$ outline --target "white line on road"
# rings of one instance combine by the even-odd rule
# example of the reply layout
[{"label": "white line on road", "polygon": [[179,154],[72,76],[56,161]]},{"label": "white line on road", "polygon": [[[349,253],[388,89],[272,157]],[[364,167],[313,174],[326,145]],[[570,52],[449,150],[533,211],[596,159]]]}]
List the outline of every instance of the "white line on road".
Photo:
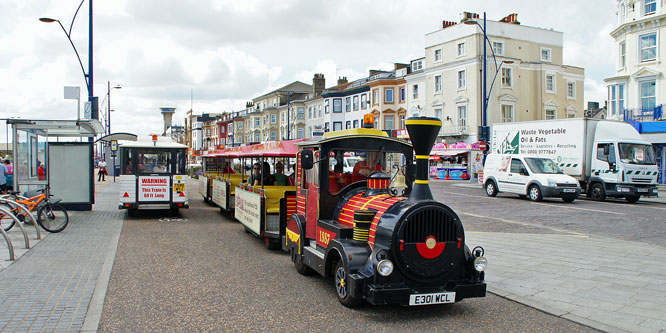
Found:
[{"label": "white line on road", "polygon": [[[571,204],[560,204],[558,205],[554,204],[542,203],[532,202],[532,204],[536,204],[543,205],[560,208],[569,209],[580,210],[594,212],[609,214],[620,215],[626,215],[623,213],[606,211],[604,210],[600,210],[585,208],[576,207],[568,206]],[[494,199],[485,196],[479,195],[474,195],[459,193],[455,193],[456,196],[461,196],[476,197],[481,198]]]},{"label": "white line on road", "polygon": [[575,235],[580,236],[587,236],[580,233],[560,229],[547,226],[537,225],[524,222],[517,221],[504,219],[495,217],[487,216],[476,214],[466,212],[462,212],[458,211],[458,215],[465,215],[477,218],[491,219],[507,223],[515,224],[525,226],[542,228],[565,234]]}]

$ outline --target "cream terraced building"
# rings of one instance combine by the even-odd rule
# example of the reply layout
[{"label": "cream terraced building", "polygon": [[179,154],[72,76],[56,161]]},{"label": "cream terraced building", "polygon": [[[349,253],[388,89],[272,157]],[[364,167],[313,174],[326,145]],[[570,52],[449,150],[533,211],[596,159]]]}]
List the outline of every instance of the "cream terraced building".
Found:
[{"label": "cream terraced building", "polygon": [[654,110],[657,105],[664,104],[664,96],[666,96],[666,80],[663,74],[666,70],[664,54],[660,52],[661,46],[666,44],[666,1],[660,0],[617,0],[617,25],[610,35],[615,39],[615,70],[613,75],[605,79],[608,89],[608,118],[622,120],[625,108],[637,112]]},{"label": "cream terraced building", "polygon": [[[488,45],[487,83],[489,92],[487,126],[494,123],[582,117],[584,112],[584,68],[563,65],[563,32],[519,25],[515,20],[515,13],[499,21],[487,21],[487,32],[492,48]],[[443,123],[439,138],[451,142],[477,142],[479,135],[479,128],[482,124],[483,92],[483,51],[484,39],[482,30],[476,25],[462,24],[476,14],[464,13],[460,23],[443,22],[442,28],[425,36],[425,56],[423,74],[417,73],[417,82],[424,79],[425,86],[419,85],[419,94],[425,94],[425,100],[419,114],[442,119]],[[412,79],[409,74],[406,79],[410,97],[414,96]],[[512,62],[502,64],[491,90],[491,85],[497,72],[493,56],[493,51],[499,67],[502,62]],[[410,101],[410,114],[416,113]],[[476,19],[482,25],[484,21]]]}]

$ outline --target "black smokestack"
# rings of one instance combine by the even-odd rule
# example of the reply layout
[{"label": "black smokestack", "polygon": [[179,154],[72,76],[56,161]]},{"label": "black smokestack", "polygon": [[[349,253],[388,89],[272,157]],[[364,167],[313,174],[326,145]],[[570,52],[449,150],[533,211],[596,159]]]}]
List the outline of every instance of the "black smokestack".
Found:
[{"label": "black smokestack", "polygon": [[428,163],[431,150],[442,124],[441,120],[437,118],[423,117],[413,117],[406,120],[406,125],[416,156],[416,179],[411,193],[409,197],[409,201],[416,202],[423,200],[434,200],[428,184],[429,180]]}]

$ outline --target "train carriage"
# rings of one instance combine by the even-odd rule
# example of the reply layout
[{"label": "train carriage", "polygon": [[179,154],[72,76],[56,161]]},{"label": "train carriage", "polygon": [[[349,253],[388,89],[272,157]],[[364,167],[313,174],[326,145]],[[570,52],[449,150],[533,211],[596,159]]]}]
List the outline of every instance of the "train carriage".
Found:
[{"label": "train carriage", "polygon": [[233,147],[222,150],[212,152],[203,156],[203,171],[199,178],[200,185],[199,188],[200,193],[206,202],[209,201],[220,207],[220,212],[228,212],[233,210],[235,186],[247,179],[247,176],[243,176],[241,170],[241,163],[239,159],[243,150],[250,149],[246,147]]},{"label": "train carriage", "polygon": [[[243,182],[236,182],[234,192],[234,216],[249,232],[263,239],[269,249],[280,249],[285,234],[286,222],[289,216],[296,212],[296,187],[292,185],[284,185],[266,184],[262,183],[256,186]],[[286,141],[270,142],[249,146],[237,156],[241,157],[242,165],[258,163],[263,166],[266,162],[273,170],[278,160],[286,167],[294,163],[298,149],[294,144],[304,140],[292,140]],[[245,178],[245,167],[242,174]]]},{"label": "train carriage", "polygon": [[119,141],[120,173],[119,180],[121,188],[119,202],[119,208],[128,210],[130,215],[136,215],[139,210],[169,209],[174,215],[181,208],[188,208],[187,182],[189,178],[186,173],[187,151],[187,146],[174,142],[170,138],[154,136],[152,141]]},{"label": "train carriage", "polygon": [[[286,226],[284,245],[300,274],[307,274],[314,271],[324,276],[334,276],[338,298],[344,306],[355,306],[364,300],[372,304],[390,304],[415,305],[449,303],[472,297],[483,297],[486,293],[484,271],[487,263],[480,246],[471,251],[465,243],[464,231],[460,219],[448,206],[433,199],[428,183],[428,160],[430,151],[442,122],[434,118],[409,118],[406,124],[413,145],[387,136],[385,132],[367,128],[346,130],[326,133],[322,139],[299,143],[296,184],[297,202],[296,213],[291,215]],[[394,164],[405,173],[407,186],[403,196],[396,195],[390,188],[396,177],[390,176]],[[350,173],[344,169],[348,157],[358,161]]]}]

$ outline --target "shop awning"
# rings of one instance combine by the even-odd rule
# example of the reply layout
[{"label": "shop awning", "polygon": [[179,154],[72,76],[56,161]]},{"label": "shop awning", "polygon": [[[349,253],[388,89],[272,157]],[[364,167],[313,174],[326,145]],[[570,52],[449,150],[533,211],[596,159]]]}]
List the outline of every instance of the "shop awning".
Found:
[{"label": "shop awning", "polygon": [[430,155],[433,156],[453,156],[458,155],[463,153],[467,153],[471,151],[470,149],[453,149],[451,150],[436,150],[432,151]]}]

